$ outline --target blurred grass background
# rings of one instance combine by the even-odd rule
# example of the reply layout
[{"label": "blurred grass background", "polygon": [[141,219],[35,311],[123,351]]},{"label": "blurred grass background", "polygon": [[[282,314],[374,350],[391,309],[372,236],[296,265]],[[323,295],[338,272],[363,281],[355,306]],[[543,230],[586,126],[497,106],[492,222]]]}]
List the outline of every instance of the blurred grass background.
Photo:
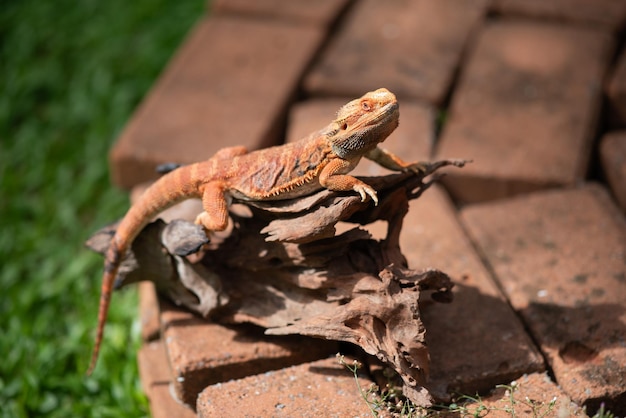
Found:
[{"label": "blurred grass background", "polygon": [[83,248],[83,241],[100,227],[122,216],[128,205],[126,194],[110,186],[107,166],[108,150],[132,113],[196,20],[204,13],[206,1],[133,0],[75,1],[0,0],[0,417],[57,417],[135,417],[148,415],[148,405],[140,386],[136,363],[136,351],[139,346],[136,293],[132,290],[116,295],[112,303],[105,340],[97,369],[92,377],[85,376],[92,347],[98,306],[102,259]]}]

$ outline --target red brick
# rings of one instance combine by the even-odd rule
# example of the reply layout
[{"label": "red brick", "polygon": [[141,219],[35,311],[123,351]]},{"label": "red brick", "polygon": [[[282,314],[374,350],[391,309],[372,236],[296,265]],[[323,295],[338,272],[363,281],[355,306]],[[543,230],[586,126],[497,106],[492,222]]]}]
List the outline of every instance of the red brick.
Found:
[{"label": "red brick", "polygon": [[601,100],[601,84],[612,47],[611,38],[607,33],[591,29],[567,27],[535,22],[502,21],[490,23],[484,27],[455,92],[451,108],[438,150],[438,157],[453,157],[473,159],[474,163],[461,170],[452,171],[445,184],[456,198],[466,202],[474,202],[503,197],[556,185],[571,185],[583,179],[587,169],[589,152]]},{"label": "red brick", "polygon": [[142,347],[138,354],[138,362],[142,385],[147,396],[150,402],[151,414],[152,418],[168,418],[172,417],[191,418],[196,416],[191,409],[181,404],[172,397],[170,392],[171,378],[171,373],[162,341],[158,340],[147,344]]},{"label": "red brick", "polygon": [[626,49],[623,49],[621,53],[618,61],[613,70],[606,88],[609,101],[612,121],[613,124],[619,127],[626,127]]},{"label": "red brick", "polygon": [[626,131],[607,133],[603,138],[600,145],[600,154],[602,162],[602,166],[613,194],[624,212],[626,212]]},{"label": "red brick", "polygon": [[298,336],[274,337],[264,336],[262,328],[243,325],[227,327],[202,319],[191,313],[175,307],[166,301],[161,303],[161,320],[164,331],[163,335],[174,376],[174,391],[181,401],[194,407],[197,395],[208,385],[297,364],[325,357],[338,350],[335,343]]},{"label": "red brick", "polygon": [[276,21],[269,22],[223,17],[201,20],[128,124],[111,152],[111,169],[114,182],[123,187],[128,187],[156,177],[155,166],[164,162],[190,163],[208,158],[223,146],[244,145],[252,149],[261,148],[279,141],[279,130],[285,116],[286,108],[296,90],[299,80],[322,39],[323,31],[311,26],[297,26]]},{"label": "red brick", "polygon": [[[199,396],[197,407],[199,418],[222,416],[239,417],[265,416],[284,417],[372,417],[372,412],[360,393],[353,374],[334,357],[316,362],[299,365],[274,372],[269,372],[207,387]],[[366,391],[372,382],[360,376],[359,385]]]},{"label": "red brick", "polygon": [[235,14],[260,18],[279,19],[294,22],[325,26],[329,26],[337,18],[339,14],[348,4],[348,0],[319,0],[315,1],[305,0],[215,0],[211,2],[212,12],[215,14]]},{"label": "red brick", "polygon": [[455,210],[443,189],[433,187],[424,193],[418,200],[411,203],[410,210],[404,222],[400,244],[411,269],[436,268],[450,275],[455,282],[454,299],[451,304],[432,303],[426,296],[421,299],[421,312],[426,330],[426,338],[431,358],[429,387],[434,394],[445,399],[447,394],[458,393],[472,395],[479,391],[485,391],[501,383],[505,383],[526,373],[543,370],[543,361],[518,319],[493,281],[459,224]]},{"label": "red brick", "polygon": [[153,282],[143,281],[138,283],[139,301],[139,314],[141,325],[141,335],[144,342],[151,341],[160,338],[160,328],[159,306],[157,296]]},{"label": "red brick", "polygon": [[305,80],[305,87],[308,92],[318,95],[360,96],[363,92],[384,86],[401,97],[419,98],[435,104],[440,104],[446,95],[470,32],[480,21],[486,9],[486,1],[444,0],[397,0],[381,2],[374,0],[363,0],[356,4],[310,74]]},{"label": "red brick", "polygon": [[602,401],[618,416],[626,412],[626,221],[603,188],[595,184],[576,189],[543,192],[499,202],[470,206],[462,211],[462,219],[472,238],[489,263],[514,308],[520,313],[548,361],[559,385],[576,402],[594,412]]},{"label": "red brick", "polygon": [[508,16],[522,16],[536,18],[551,19],[576,23],[588,24],[606,28],[612,31],[617,31],[625,26],[626,18],[626,3],[622,0],[552,0],[548,1],[542,0],[494,0],[492,6],[495,12]]},{"label": "red brick", "polygon": [[492,418],[505,418],[516,417],[520,418],[553,417],[587,417],[583,409],[574,403],[550,378],[546,373],[536,373],[520,377],[515,381],[494,390],[489,396],[480,398],[480,402],[476,402],[465,406],[472,411],[481,406],[485,407],[489,411],[488,416]]},{"label": "red brick", "polygon": [[[406,101],[401,103],[400,118],[400,125],[381,146],[393,152],[407,161],[413,161],[428,160],[431,152],[434,135],[435,112],[429,105],[416,104]],[[333,120],[339,108],[351,99],[314,99],[295,105],[292,109],[288,125],[287,141],[292,142],[300,139],[311,133],[324,127]],[[370,176],[383,174],[386,170],[376,164],[363,159],[358,166],[352,173],[358,175],[366,175]]]}]

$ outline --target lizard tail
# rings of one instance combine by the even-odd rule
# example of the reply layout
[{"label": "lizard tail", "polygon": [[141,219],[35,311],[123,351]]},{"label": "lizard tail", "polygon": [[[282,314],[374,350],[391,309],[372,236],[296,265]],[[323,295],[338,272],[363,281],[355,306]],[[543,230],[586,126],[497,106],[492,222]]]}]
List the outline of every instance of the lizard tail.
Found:
[{"label": "lizard tail", "polygon": [[95,343],[87,374],[88,376],[91,375],[96,365],[101,345],[103,340],[104,330],[114,283],[123,257],[126,252],[126,248],[120,248],[117,238],[117,234],[115,234],[107,251],[105,260],[104,271],[102,282],[98,316],[98,323]]},{"label": "lizard tail", "polygon": [[98,316],[98,322],[95,343],[87,375],[91,374],[95,367],[103,338],[106,320],[113,288],[120,266],[134,239],[144,227],[150,222],[153,217],[165,209],[181,201],[191,197],[199,197],[197,184],[193,180],[194,169],[189,166],[185,166],[171,172],[162,177],[145,191],[138,202],[131,207],[120,223],[112,239],[106,254],[105,259]]},{"label": "lizard tail", "polygon": [[[153,200],[155,194],[153,188],[149,188],[137,204],[133,205],[119,224],[105,255],[104,268],[102,279],[95,343],[87,375],[91,375],[95,367],[103,338],[105,325],[113,289],[122,262],[135,238],[152,217],[169,205],[166,201]],[[162,187],[157,187],[157,191],[159,194]],[[150,205],[143,202],[150,202],[155,204]]]}]

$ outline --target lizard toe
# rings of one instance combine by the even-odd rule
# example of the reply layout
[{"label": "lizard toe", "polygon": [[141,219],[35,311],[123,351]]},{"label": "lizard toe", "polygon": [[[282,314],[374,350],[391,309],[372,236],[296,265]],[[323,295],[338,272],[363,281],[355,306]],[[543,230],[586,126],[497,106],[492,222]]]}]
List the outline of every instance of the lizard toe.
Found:
[{"label": "lizard toe", "polygon": [[371,198],[375,205],[378,205],[378,200],[376,191],[371,187],[367,185],[363,185],[359,184],[354,187],[355,188],[353,189],[359,193],[361,197],[361,201],[364,202],[366,201],[368,196]]}]

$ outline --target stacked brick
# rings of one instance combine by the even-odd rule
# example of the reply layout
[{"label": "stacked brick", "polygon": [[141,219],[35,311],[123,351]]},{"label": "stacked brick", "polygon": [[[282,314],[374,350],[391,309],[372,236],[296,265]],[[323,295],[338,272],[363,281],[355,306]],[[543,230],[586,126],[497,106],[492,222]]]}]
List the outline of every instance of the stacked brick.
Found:
[{"label": "stacked brick", "polygon": [[[596,411],[602,403],[618,415],[626,414],[626,86],[626,49],[619,50],[626,23],[626,3],[617,0],[497,1],[433,0],[353,1],[223,0],[214,2],[212,14],[199,22],[125,129],[111,153],[113,180],[127,189],[154,178],[154,166],[164,162],[186,163],[207,158],[223,146],[243,144],[253,149],[299,138],[329,122],[340,104],[373,89],[386,86],[400,97],[402,123],[384,145],[408,161],[454,157],[474,160],[466,169],[450,171],[443,182],[412,203],[400,241],[411,268],[438,268],[455,278],[455,301],[449,305],[421,303],[431,357],[431,392],[445,400],[452,393],[483,394],[485,405],[499,410],[514,401],[496,386],[516,381],[518,405],[529,399],[575,415]],[[145,344],[139,354],[141,376],[154,416],[217,416],[229,413],[259,416],[366,416],[371,413],[349,371],[330,358],[338,346],[304,338],[269,339],[253,328],[215,325],[158,300],[150,286],[141,285],[141,317]],[[362,175],[382,174],[380,167],[364,162],[355,173]],[[361,387],[368,387],[375,375],[359,376]]]}]

